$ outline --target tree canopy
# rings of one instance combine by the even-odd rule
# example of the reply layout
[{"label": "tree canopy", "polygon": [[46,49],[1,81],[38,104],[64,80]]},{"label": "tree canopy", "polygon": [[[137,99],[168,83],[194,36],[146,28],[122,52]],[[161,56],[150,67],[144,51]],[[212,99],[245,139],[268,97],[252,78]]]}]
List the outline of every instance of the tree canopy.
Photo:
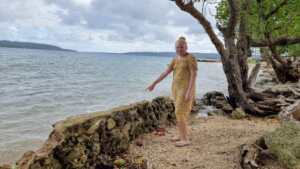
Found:
[{"label": "tree canopy", "polygon": [[[280,45],[279,49],[279,53],[287,53],[291,56],[300,56],[300,46],[299,42],[300,36],[300,0],[251,0],[248,11],[242,11],[242,15],[247,15],[247,32],[251,39],[255,42],[255,40],[268,40],[268,38],[271,40],[278,40],[278,44],[277,42],[276,45]],[[216,19],[219,27],[224,27],[228,24],[229,14],[229,8],[227,0],[221,0],[217,6],[217,12]],[[290,41],[283,40],[279,41],[279,39],[286,39],[283,37],[288,37]],[[253,46],[260,46],[260,43],[253,43]]]}]

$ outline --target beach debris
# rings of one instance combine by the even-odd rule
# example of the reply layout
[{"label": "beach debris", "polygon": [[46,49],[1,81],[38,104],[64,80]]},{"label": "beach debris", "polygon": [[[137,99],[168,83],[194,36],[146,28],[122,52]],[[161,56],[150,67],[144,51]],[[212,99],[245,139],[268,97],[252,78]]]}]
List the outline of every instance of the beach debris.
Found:
[{"label": "beach debris", "polygon": [[208,113],[206,112],[201,112],[197,114],[197,118],[203,119],[207,119],[208,117]]},{"label": "beach debris", "polygon": [[156,129],[154,134],[158,136],[165,136],[166,130],[165,128],[160,127]]},{"label": "beach debris", "polygon": [[114,162],[114,165],[119,168],[124,167],[126,163],[126,161],[124,159],[120,158],[118,160],[117,158]]},{"label": "beach debris", "polygon": [[137,140],[136,138],[135,144],[140,147],[144,145],[144,142],[142,138],[138,138]]}]

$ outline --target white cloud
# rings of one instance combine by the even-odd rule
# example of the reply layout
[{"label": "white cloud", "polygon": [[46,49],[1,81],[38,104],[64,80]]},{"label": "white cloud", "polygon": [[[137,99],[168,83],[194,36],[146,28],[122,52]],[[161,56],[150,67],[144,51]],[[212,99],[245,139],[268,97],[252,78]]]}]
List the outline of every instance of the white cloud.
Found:
[{"label": "white cloud", "polygon": [[[186,36],[189,41],[189,49],[194,52],[205,51],[215,52],[216,51],[200,24],[189,15],[181,11],[173,2],[166,0],[129,0],[131,1],[119,0],[109,1],[103,0],[21,0],[0,0],[5,2],[0,4],[0,26],[1,30],[0,35],[3,39],[13,40],[32,41],[55,44],[65,48],[70,48],[82,51],[100,51],[113,52],[136,51],[167,51],[174,50],[174,42],[177,37],[182,35]],[[207,8],[213,13],[214,9],[212,6]],[[213,21],[213,17],[209,16],[209,19]]]},{"label": "white cloud", "polygon": [[86,6],[86,7],[90,6],[93,0],[71,0],[71,1],[80,6],[83,5],[81,6]]}]

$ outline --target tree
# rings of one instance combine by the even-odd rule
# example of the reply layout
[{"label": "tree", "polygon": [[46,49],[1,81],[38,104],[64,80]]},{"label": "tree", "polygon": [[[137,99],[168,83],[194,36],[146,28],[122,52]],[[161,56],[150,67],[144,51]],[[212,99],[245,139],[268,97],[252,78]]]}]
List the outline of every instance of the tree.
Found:
[{"label": "tree", "polygon": [[[234,107],[238,106],[244,109],[247,113],[255,115],[263,116],[276,113],[281,109],[273,105],[275,101],[270,99],[269,97],[261,93],[258,93],[249,87],[247,59],[249,55],[250,41],[249,35],[247,34],[248,12],[252,2],[251,0],[227,0],[229,16],[226,25],[218,25],[220,31],[222,32],[224,40],[222,41],[217,35],[212,26],[205,16],[193,5],[201,0],[188,1],[186,2],[182,0],[174,0],[177,6],[183,11],[189,14],[199,22],[203,27],[220,55],[224,71],[227,79],[229,96],[230,101]],[[238,27],[238,32],[236,31]]]},{"label": "tree", "polygon": [[[285,82],[289,81],[296,82],[300,79],[300,73],[292,64],[289,60],[281,56],[284,54],[289,56],[294,55],[300,55],[299,51],[300,49],[300,16],[299,12],[300,8],[300,0],[252,0],[250,8],[247,12],[247,16],[248,20],[247,24],[248,34],[251,40],[250,42],[250,46],[255,47],[268,47],[263,49],[268,51],[262,52],[267,54],[270,53],[270,55],[265,56],[272,66],[276,73],[277,77],[281,82]],[[226,25],[227,18],[229,17],[228,4],[226,0],[222,0],[219,4],[217,8],[217,13],[216,18],[219,25]]]}]

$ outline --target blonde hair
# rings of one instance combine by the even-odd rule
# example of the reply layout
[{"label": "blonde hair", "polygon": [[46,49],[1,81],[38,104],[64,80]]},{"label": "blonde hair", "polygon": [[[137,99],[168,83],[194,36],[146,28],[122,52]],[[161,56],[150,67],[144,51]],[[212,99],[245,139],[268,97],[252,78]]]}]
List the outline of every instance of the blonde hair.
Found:
[{"label": "blonde hair", "polygon": [[183,44],[187,45],[186,38],[182,36],[181,36],[177,39],[176,44],[176,45],[180,43],[185,43]]}]

